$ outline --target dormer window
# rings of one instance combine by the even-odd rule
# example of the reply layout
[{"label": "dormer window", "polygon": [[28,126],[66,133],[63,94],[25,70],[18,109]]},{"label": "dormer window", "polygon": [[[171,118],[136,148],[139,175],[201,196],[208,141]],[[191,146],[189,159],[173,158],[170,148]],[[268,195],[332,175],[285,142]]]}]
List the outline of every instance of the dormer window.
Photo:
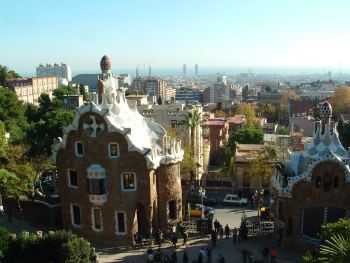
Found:
[{"label": "dormer window", "polygon": [[120,153],[119,150],[119,144],[117,143],[109,143],[108,148],[108,150],[109,158],[113,159],[118,158]]},{"label": "dormer window", "polygon": [[84,154],[84,146],[82,142],[78,141],[79,142],[75,142],[75,155],[78,157],[82,157]]}]

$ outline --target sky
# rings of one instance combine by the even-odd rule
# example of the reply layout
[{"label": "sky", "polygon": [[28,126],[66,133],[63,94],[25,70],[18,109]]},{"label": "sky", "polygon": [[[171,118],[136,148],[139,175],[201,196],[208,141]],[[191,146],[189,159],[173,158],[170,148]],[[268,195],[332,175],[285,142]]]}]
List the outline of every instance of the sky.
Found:
[{"label": "sky", "polygon": [[206,67],[217,68],[317,68],[323,70],[347,70],[350,66],[350,21],[349,16],[350,0],[177,0],[60,0],[32,0],[10,1],[0,0],[0,64],[10,67],[21,73],[34,73],[36,66],[41,63],[63,62],[70,65],[74,73],[88,71],[98,71],[100,58],[105,54],[112,56],[113,70],[134,68],[138,65],[151,64],[153,69],[166,68],[181,68],[185,62],[190,68],[197,63],[201,69]]}]

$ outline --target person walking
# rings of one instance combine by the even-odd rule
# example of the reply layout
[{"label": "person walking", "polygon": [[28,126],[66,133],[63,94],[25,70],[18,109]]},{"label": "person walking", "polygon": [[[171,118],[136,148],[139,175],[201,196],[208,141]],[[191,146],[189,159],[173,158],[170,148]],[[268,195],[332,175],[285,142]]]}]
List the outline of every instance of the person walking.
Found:
[{"label": "person walking", "polygon": [[214,228],[217,233],[220,225],[220,224],[217,219],[215,219],[214,224]]},{"label": "person walking", "polygon": [[227,240],[230,236],[230,226],[229,228],[228,224],[226,224],[225,229],[225,234]]}]

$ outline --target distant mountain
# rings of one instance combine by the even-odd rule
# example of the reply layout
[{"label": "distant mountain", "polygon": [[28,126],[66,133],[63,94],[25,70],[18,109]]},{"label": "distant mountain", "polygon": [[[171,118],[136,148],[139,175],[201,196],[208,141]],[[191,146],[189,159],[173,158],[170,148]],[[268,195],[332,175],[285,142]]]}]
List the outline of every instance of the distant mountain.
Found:
[{"label": "distant mountain", "polygon": [[78,83],[84,85],[88,85],[89,87],[89,91],[96,91],[97,89],[97,85],[98,75],[100,74],[78,74],[72,78],[72,80],[74,83]]}]

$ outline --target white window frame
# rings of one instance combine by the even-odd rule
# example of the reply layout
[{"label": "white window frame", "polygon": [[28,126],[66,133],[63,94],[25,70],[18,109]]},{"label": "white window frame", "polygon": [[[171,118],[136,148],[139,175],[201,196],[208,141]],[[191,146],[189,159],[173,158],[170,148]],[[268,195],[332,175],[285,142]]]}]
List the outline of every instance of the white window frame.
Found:
[{"label": "white window frame", "polygon": [[[115,211],[115,234],[118,235],[126,235],[127,233],[127,215],[125,211],[124,211],[119,210]],[[118,214],[121,213],[122,213],[124,217],[124,227],[125,231],[124,232],[120,232],[118,228],[119,223],[118,220]]]},{"label": "white window frame", "polygon": [[[73,227],[77,228],[81,228],[81,225],[82,221],[81,223],[82,217],[81,209],[80,205],[79,205],[75,203],[71,203],[70,205],[70,209],[71,223]],[[75,224],[74,219],[74,211],[73,206],[75,206],[79,207],[80,217],[80,225]]]},{"label": "white window frame", "polygon": [[[81,141],[75,141],[74,146],[75,144],[74,148],[75,146],[75,155],[78,157],[83,157],[85,152],[85,148],[83,142]],[[78,147],[77,146],[79,142],[82,146],[83,152],[83,154],[79,154],[77,150]]]},{"label": "white window frame", "polygon": [[68,187],[75,189],[77,189],[79,185],[78,180],[78,173],[77,176],[77,185],[72,185],[71,182],[70,172],[73,171],[77,172],[76,173],[78,172],[74,169],[70,169],[70,167],[67,171],[67,179]]},{"label": "white window frame", "polygon": [[[91,209],[91,213],[92,227],[93,231],[98,232],[102,232],[103,230],[103,219],[102,208],[98,207],[92,207]],[[95,221],[94,210],[98,210],[100,211],[99,215],[100,217],[101,227],[100,229],[96,228],[95,223]]]},{"label": "white window frame", "polygon": [[[137,185],[136,172],[122,172],[121,175],[121,190],[124,192],[131,192],[136,191],[137,187]],[[133,174],[134,176],[134,188],[132,189],[126,189],[124,185],[124,178],[123,178],[125,174]]]},{"label": "white window frame", "polygon": [[[110,159],[115,159],[119,158],[120,154],[120,150],[119,143],[115,142],[112,142],[108,144],[108,155]],[[112,156],[111,153],[111,146],[112,144],[116,144],[118,149],[117,154],[117,156]]]}]

